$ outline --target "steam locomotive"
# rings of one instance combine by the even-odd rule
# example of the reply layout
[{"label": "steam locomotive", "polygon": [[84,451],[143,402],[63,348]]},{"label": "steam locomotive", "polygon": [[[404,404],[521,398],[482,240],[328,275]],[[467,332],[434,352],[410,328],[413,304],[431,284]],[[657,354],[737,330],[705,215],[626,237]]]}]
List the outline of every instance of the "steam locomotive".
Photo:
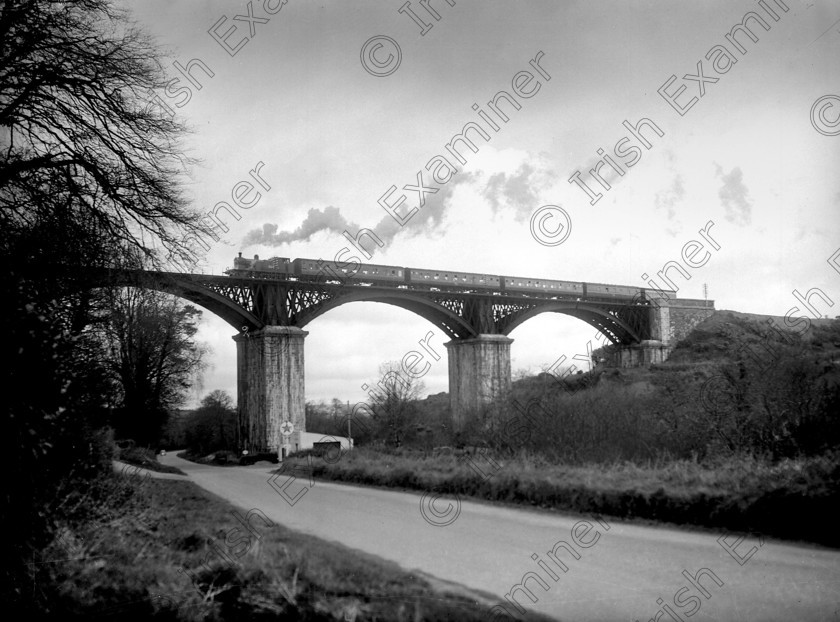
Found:
[{"label": "steam locomotive", "polygon": [[500,294],[507,291],[524,292],[554,293],[558,296],[578,298],[592,296],[617,299],[657,299],[664,295],[675,296],[677,292],[606,284],[492,275],[488,274],[420,269],[386,265],[349,263],[343,268],[322,260],[278,257],[262,260],[256,254],[253,259],[243,258],[241,252],[234,260],[234,267],[225,271],[228,276],[271,279],[306,279],[319,277],[324,280],[339,283],[348,278],[358,285],[393,284],[408,289],[419,285],[434,290],[456,289],[461,290],[488,290]]}]

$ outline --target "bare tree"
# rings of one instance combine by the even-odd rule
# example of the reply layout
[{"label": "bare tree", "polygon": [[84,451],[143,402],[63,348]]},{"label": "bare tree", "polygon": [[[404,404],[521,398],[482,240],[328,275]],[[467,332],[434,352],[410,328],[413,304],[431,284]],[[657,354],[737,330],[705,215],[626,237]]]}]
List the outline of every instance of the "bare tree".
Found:
[{"label": "bare tree", "polygon": [[112,401],[113,382],[106,380],[101,340],[91,338],[89,324],[97,316],[96,295],[75,290],[57,270],[43,270],[42,265],[93,266],[137,265],[160,256],[155,249],[190,258],[183,234],[205,232],[198,212],[188,207],[179,188],[188,159],[179,154],[184,127],[152,103],[153,91],[166,82],[159,50],[107,0],[0,0],[0,255],[5,269],[0,274],[0,317],[8,335],[3,341],[3,358],[14,363],[0,383],[7,408],[2,448],[11,466],[9,477],[18,484],[3,494],[0,521],[3,532],[17,534],[0,545],[0,557],[8,561],[1,572],[0,600],[14,607],[34,607],[35,595],[25,587],[29,570],[24,560],[48,540],[58,516],[49,510],[72,478],[111,473],[110,447],[98,430],[103,412]]},{"label": "bare tree", "polygon": [[415,403],[426,388],[420,380],[403,373],[399,361],[389,361],[380,366],[380,380],[369,389],[370,400],[368,406],[371,416],[380,428],[380,433],[398,448],[414,432],[418,411]]},{"label": "bare tree", "polygon": [[184,255],[183,235],[203,228],[198,213],[188,208],[178,188],[189,160],[181,154],[179,143],[185,127],[151,102],[155,90],[166,82],[160,53],[149,37],[136,28],[122,11],[115,9],[108,0],[8,0],[0,4],[0,222],[7,231],[25,229],[62,211],[112,244],[136,250],[142,257],[153,258],[155,246]]}]

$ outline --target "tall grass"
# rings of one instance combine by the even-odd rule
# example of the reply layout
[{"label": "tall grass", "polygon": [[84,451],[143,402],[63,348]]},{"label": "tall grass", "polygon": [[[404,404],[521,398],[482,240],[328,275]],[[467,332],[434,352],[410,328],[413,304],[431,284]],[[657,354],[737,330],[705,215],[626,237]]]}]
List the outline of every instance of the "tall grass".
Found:
[{"label": "tall grass", "polygon": [[[781,460],[775,463],[747,455],[703,463],[692,460],[653,460],[646,464],[619,460],[610,463],[564,464],[555,462],[538,453],[522,450],[512,455],[466,451],[432,454],[423,451],[401,450],[386,453],[361,447],[343,455],[334,465],[316,457],[292,457],[297,463],[310,465],[316,477],[350,483],[411,489],[585,513],[600,513],[616,517],[639,518],[710,527],[759,532],[778,537],[811,541],[836,546],[840,545],[836,527],[836,501],[840,496],[840,456],[834,454],[818,457]],[[801,520],[804,512],[809,517],[806,524]]]},{"label": "tall grass", "polygon": [[[491,601],[479,602],[480,594],[462,594],[461,588],[434,588],[427,580],[379,558],[274,525],[253,521],[261,538],[250,538],[247,550],[229,551],[235,563],[221,563],[215,555],[205,567],[210,542],[224,547],[225,534],[242,525],[230,514],[236,508],[187,482],[151,480],[135,492],[111,521],[82,521],[69,524],[63,542],[54,542],[44,550],[44,562],[33,567],[30,617],[64,619],[150,619],[191,621],[206,620],[390,620],[410,622],[416,620],[482,620]],[[529,614],[526,620],[546,620],[541,616]],[[78,546],[68,555],[67,541]]]}]

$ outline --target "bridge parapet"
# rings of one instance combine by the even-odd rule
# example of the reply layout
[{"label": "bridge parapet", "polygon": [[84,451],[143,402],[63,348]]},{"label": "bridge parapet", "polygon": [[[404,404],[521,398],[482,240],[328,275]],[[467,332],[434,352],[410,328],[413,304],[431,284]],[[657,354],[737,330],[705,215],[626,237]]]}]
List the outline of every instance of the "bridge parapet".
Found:
[{"label": "bridge parapet", "polygon": [[702,321],[715,313],[714,301],[710,300],[686,299],[674,299],[668,305],[669,311],[668,324],[669,339],[664,342],[672,347],[682,340]]},{"label": "bridge parapet", "polygon": [[620,344],[610,364],[620,367],[635,367],[664,362],[676,344],[685,338],[697,325],[715,312],[713,300],[671,298],[667,299],[661,298],[650,308],[651,320],[650,339],[644,339],[638,343]]}]

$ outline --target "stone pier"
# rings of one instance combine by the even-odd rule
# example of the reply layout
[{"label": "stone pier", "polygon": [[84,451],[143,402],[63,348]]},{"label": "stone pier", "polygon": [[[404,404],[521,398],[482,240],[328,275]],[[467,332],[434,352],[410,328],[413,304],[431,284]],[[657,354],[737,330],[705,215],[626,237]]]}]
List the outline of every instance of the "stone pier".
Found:
[{"label": "stone pier", "polygon": [[461,430],[469,415],[476,412],[480,407],[498,398],[502,398],[509,394],[511,387],[510,345],[514,340],[502,335],[482,334],[477,337],[450,341],[444,345],[448,349],[449,371],[449,387],[452,424],[455,430]]},{"label": "stone pier", "polygon": [[644,366],[656,363],[662,363],[667,359],[671,351],[671,347],[657,340],[644,340],[637,344],[623,345],[618,348],[614,355],[612,364],[617,367],[623,367],[621,368]]},{"label": "stone pier", "polygon": [[[296,327],[268,326],[260,330],[233,336],[237,346],[238,411],[238,440],[240,449],[247,449],[250,453],[261,452],[277,452],[281,459],[290,452],[296,450],[295,441],[305,429],[304,356],[304,342],[307,332]],[[288,436],[280,435],[280,425],[287,421],[293,425],[295,434]]]}]

